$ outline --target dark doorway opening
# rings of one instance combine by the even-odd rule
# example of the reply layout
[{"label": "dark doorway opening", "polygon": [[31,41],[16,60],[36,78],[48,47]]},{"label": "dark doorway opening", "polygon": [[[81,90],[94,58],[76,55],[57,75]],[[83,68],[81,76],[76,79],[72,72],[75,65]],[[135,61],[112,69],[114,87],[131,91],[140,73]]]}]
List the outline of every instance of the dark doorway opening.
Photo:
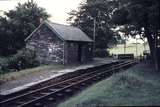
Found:
[{"label": "dark doorway opening", "polygon": [[82,45],[79,44],[78,47],[78,61],[81,62],[82,54]]}]

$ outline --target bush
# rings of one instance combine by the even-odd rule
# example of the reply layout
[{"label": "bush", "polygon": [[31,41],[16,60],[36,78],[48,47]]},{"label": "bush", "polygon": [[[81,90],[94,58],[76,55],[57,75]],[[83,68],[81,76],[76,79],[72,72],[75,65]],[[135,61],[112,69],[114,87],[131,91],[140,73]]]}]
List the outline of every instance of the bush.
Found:
[{"label": "bush", "polygon": [[24,50],[26,49],[19,51],[18,53],[11,57],[7,59],[8,60],[4,63],[0,65],[3,66],[0,68],[4,71],[18,71],[23,69],[35,67],[39,65],[39,63],[36,59],[36,57],[35,52],[34,52],[30,50]]},{"label": "bush", "polygon": [[160,67],[160,53],[159,55],[160,51],[160,47],[158,47],[157,51],[158,61],[159,69]]},{"label": "bush", "polygon": [[109,52],[105,49],[96,49],[95,54],[96,57],[105,57],[109,56]]}]

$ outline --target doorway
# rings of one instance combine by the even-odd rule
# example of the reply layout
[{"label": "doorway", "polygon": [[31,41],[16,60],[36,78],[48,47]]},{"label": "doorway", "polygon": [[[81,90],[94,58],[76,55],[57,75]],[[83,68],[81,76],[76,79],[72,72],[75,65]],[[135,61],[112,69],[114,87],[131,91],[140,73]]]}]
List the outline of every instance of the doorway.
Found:
[{"label": "doorway", "polygon": [[80,43],[78,46],[78,62],[82,62],[82,45]]}]

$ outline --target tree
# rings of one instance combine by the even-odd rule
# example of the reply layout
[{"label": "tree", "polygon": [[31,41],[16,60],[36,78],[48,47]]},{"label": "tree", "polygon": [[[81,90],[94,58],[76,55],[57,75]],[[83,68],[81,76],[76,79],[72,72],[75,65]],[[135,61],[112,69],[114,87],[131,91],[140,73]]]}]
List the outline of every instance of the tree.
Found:
[{"label": "tree", "polygon": [[[156,51],[157,49],[157,44],[160,42],[158,38],[160,37],[160,35],[158,35],[158,31],[160,30],[160,1],[158,0],[115,0],[113,1],[117,3],[115,4],[118,4],[113,12],[112,18],[114,23],[117,25],[124,25],[129,24],[127,25],[134,26],[135,28],[135,32],[139,33],[140,35],[143,31],[144,33],[144,35],[143,36],[147,38],[149,45],[152,57],[153,57],[155,64],[156,69],[158,72],[158,64],[157,55],[158,55]],[[143,29],[145,30],[142,30]]]},{"label": "tree", "polygon": [[70,25],[76,26],[80,28],[88,35],[93,39],[94,39],[93,35],[94,25],[94,19],[96,22],[95,26],[96,28],[95,33],[95,41],[96,45],[95,47],[99,49],[105,49],[109,47],[108,45],[112,43],[112,45],[116,44],[118,39],[119,35],[115,35],[117,34],[112,30],[110,29],[114,26],[111,26],[110,16],[110,12],[113,10],[110,8],[109,9],[111,2],[109,2],[105,0],[87,0],[86,3],[82,3],[80,6],[78,11],[73,10],[69,13],[70,17],[69,16],[68,21],[72,24]]},{"label": "tree", "polygon": [[10,54],[15,53],[14,44],[13,46],[14,42],[14,38],[13,33],[11,26],[11,24],[7,19],[7,18],[0,17],[0,55],[4,55],[2,56],[8,55],[9,52]]},{"label": "tree", "polygon": [[[49,16],[45,10],[45,9],[42,8],[37,6],[37,4],[32,1],[29,1],[23,4],[18,3],[18,6],[13,10],[8,11],[10,12],[5,12],[5,17],[1,17],[0,20],[0,24],[1,28],[0,30],[4,31],[5,32],[0,32],[0,39],[2,46],[4,50],[2,50],[0,51],[0,55],[9,55],[16,52],[18,50],[24,47],[25,46],[25,42],[24,41],[27,36],[40,24],[40,20],[46,20]],[[5,39],[5,43],[4,41]],[[6,51],[7,50],[9,51]]]}]

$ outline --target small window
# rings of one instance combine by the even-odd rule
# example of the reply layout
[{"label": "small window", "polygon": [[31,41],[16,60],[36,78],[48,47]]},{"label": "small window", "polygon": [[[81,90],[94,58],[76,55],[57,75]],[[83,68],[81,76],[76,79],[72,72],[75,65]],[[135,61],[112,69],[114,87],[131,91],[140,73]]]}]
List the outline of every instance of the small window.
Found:
[{"label": "small window", "polygon": [[53,48],[49,48],[49,53],[52,53],[53,50],[51,49]]},{"label": "small window", "polygon": [[54,49],[55,49],[55,45],[51,44],[48,46],[48,49],[49,53],[53,53]]}]

